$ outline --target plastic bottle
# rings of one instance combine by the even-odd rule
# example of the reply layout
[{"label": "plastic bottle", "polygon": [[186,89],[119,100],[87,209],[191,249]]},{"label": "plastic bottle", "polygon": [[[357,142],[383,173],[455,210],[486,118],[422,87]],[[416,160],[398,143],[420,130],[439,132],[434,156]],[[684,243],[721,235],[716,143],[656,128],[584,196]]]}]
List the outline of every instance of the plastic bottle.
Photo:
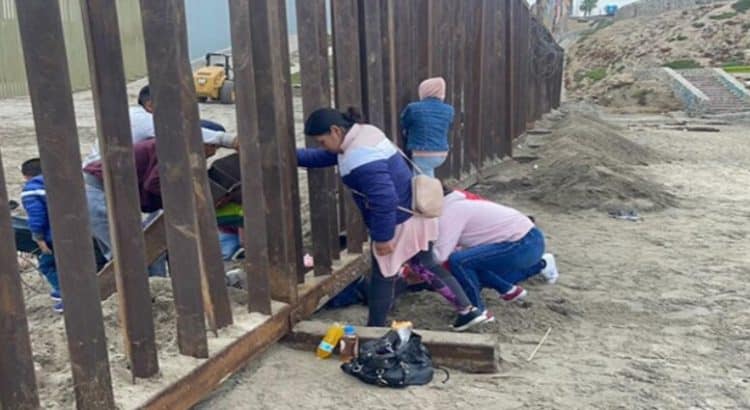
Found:
[{"label": "plastic bottle", "polygon": [[327,331],[324,337],[321,341],[316,351],[316,356],[322,359],[327,358],[331,356],[335,347],[344,335],[344,329],[342,325],[338,323],[334,323]]},{"label": "plastic bottle", "polygon": [[347,363],[349,362],[358,356],[359,346],[359,339],[356,333],[354,326],[350,325],[346,325],[344,328],[344,335],[340,342],[340,357],[341,361]]}]

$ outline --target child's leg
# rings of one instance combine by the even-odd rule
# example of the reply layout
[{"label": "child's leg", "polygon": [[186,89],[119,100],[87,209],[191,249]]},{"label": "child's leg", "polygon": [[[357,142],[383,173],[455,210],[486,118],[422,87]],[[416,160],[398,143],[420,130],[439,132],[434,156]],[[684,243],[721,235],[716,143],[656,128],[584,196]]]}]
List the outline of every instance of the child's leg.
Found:
[{"label": "child's leg", "polygon": [[432,252],[432,245],[429,250],[418,253],[414,259],[425,268],[435,274],[455,296],[454,306],[456,306],[459,313],[464,313],[474,306],[474,305],[469,299],[461,286],[453,275],[438,263]]},{"label": "child's leg", "polygon": [[38,258],[38,267],[40,271],[46,279],[50,285],[53,291],[58,292],[60,291],[58,275],[57,274],[54,256],[50,254],[40,254]]},{"label": "child's leg", "polygon": [[425,281],[429,288],[431,290],[443,296],[447,301],[453,305],[456,310],[460,310],[463,309],[458,300],[454,292],[435,274],[423,266],[419,262],[415,261],[410,263],[410,267],[421,279]]}]

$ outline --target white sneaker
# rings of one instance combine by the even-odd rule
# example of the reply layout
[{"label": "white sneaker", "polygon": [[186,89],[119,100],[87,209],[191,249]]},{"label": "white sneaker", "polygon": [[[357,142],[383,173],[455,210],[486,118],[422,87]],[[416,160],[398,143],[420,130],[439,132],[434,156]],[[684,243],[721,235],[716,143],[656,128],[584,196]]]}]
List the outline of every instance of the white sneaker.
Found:
[{"label": "white sneaker", "polygon": [[546,263],[546,267],[541,271],[542,276],[544,277],[549,284],[553,284],[557,281],[559,277],[559,273],[557,268],[554,255],[549,253],[543,254],[543,259]]}]

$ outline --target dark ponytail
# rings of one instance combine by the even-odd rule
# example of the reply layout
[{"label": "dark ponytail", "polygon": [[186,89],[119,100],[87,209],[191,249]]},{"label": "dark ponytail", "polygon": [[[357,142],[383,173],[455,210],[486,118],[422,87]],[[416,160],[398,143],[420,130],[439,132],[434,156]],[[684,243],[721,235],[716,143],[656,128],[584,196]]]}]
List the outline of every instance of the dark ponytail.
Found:
[{"label": "dark ponytail", "polygon": [[359,124],[363,123],[362,115],[355,107],[350,107],[344,112],[340,112],[331,108],[322,108],[317,110],[310,114],[305,122],[304,133],[309,136],[317,136],[325,134],[330,131],[331,126],[338,126],[347,130],[355,124]]},{"label": "dark ponytail", "polygon": [[355,124],[361,124],[364,122],[362,114],[354,107],[348,107],[346,111],[342,113],[343,118],[349,123],[348,129]]}]

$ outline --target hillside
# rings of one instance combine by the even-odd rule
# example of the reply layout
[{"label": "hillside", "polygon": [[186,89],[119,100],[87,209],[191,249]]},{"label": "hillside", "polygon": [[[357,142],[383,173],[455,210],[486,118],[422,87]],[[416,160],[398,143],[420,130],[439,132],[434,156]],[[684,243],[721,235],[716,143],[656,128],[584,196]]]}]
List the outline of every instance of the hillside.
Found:
[{"label": "hillside", "polygon": [[750,0],[741,0],[737,2],[721,3],[668,12],[657,16],[647,16],[614,22],[609,20],[595,22],[568,50],[565,82],[569,99],[590,99],[602,105],[621,111],[667,111],[680,108],[680,104],[673,98],[667,85],[649,74],[650,70],[664,66],[675,68],[713,67],[750,64]]}]

